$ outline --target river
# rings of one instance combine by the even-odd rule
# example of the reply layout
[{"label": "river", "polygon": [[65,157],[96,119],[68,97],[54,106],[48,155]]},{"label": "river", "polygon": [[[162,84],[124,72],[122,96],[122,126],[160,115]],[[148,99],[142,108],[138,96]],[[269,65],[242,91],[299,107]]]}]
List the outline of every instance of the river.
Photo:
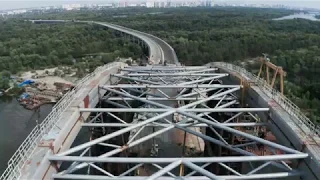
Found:
[{"label": "river", "polygon": [[38,123],[42,122],[43,119],[48,115],[52,108],[52,105],[45,105],[41,107],[39,115],[33,111],[27,110],[20,106],[18,102],[15,98],[9,97],[0,97],[0,176],[6,168],[8,161],[16,150],[28,135],[35,126],[37,122],[35,121],[39,120]]},{"label": "river", "polygon": [[314,21],[320,21],[320,19],[318,19],[314,16],[318,15],[318,13],[298,13],[294,14],[278,18],[272,20],[284,20],[299,19],[304,19]]}]

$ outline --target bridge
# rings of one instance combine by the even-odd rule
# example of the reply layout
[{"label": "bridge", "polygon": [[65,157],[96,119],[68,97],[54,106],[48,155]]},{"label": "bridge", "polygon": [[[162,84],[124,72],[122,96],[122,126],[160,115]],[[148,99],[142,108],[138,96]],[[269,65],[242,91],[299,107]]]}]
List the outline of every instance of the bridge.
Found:
[{"label": "bridge", "polygon": [[[115,62],[99,67],[92,73],[86,76],[53,107],[52,111],[43,122],[35,127],[8,162],[8,166],[0,179],[180,179],[320,179],[320,148],[319,129],[288,99],[261,79],[242,68],[235,65],[222,62],[214,62],[201,66],[181,66],[172,47],[162,40],[152,35],[109,23],[82,21],[48,20],[33,20],[34,23],[86,23],[108,27],[142,46],[147,48],[149,57],[156,64],[151,66],[129,66],[125,63]],[[164,61],[170,63],[164,67]]]}]

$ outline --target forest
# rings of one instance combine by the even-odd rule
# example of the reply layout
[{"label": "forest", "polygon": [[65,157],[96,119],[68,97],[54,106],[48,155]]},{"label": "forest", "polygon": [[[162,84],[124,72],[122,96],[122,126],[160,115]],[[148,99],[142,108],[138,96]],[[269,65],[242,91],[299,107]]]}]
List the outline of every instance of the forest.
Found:
[{"label": "forest", "polygon": [[77,74],[80,78],[87,72],[93,71],[96,67],[113,61],[118,57],[127,57],[138,58],[142,53],[141,48],[130,42],[116,36],[110,31],[102,27],[98,26],[75,24],[35,24],[17,19],[2,20],[0,22],[0,65],[0,89],[4,89],[8,88],[8,78],[10,78],[10,74],[15,74],[26,71],[59,66],[71,66],[77,69]]},{"label": "forest", "polygon": [[[54,66],[62,64],[72,65],[72,59],[82,57],[92,53],[106,53],[110,55],[105,61],[97,61],[92,67],[110,61],[116,56],[138,56],[141,50],[130,43],[114,37],[109,31],[104,31],[100,28],[81,25],[34,25],[23,21],[30,19],[68,19],[106,21],[125,26],[153,34],[167,41],[175,50],[180,62],[186,65],[201,65],[214,61],[221,61],[234,62],[243,61],[260,56],[264,53],[268,53],[273,63],[283,67],[288,74],[285,80],[285,94],[293,100],[315,122],[320,123],[320,82],[317,78],[320,68],[320,22],[299,19],[278,21],[272,19],[292,14],[295,11],[280,9],[234,8],[214,7],[216,8],[189,8],[157,9],[135,8],[98,10],[94,11],[83,9],[79,11],[36,13],[31,13],[17,16],[0,21],[0,69],[8,70],[14,73],[21,70],[37,68],[45,66]],[[78,62],[74,65],[80,66]],[[80,63],[85,64],[85,61]]]}]

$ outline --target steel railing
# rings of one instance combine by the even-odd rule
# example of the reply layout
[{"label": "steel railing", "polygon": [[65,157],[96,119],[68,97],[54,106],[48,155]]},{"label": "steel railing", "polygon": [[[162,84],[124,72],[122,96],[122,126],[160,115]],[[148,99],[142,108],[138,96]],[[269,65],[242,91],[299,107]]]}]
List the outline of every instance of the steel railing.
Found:
[{"label": "steel railing", "polygon": [[55,126],[62,116],[62,114],[73,101],[76,97],[75,96],[79,91],[82,88],[93,79],[96,75],[100,74],[104,71],[109,70],[107,69],[123,65],[125,63],[117,62],[112,63],[102,66],[98,67],[95,71],[89,74],[77,82],[75,88],[74,88],[68,92],[53,106],[52,110],[47,117],[43,120],[41,124],[35,126],[34,128],[24,141],[22,143],[13,155],[8,162],[8,166],[0,178],[1,180],[16,179],[20,177],[22,167],[30,157],[34,150],[36,149],[42,138],[44,136]]},{"label": "steel railing", "polygon": [[[291,121],[303,132],[304,136],[302,140],[306,139],[307,137],[311,138],[313,142],[308,141],[304,142],[314,154],[319,161],[320,157],[320,146],[315,139],[320,139],[320,128],[315,125],[300,109],[300,108],[285,96],[275,89],[270,86],[264,79],[260,78],[243,68],[236,65],[231,64],[223,62],[213,62],[212,65],[216,67],[233,71],[239,73],[242,77],[246,78],[259,87],[262,92],[279,104],[287,113],[296,118],[292,118]],[[319,148],[315,148],[314,145],[318,147]]]}]

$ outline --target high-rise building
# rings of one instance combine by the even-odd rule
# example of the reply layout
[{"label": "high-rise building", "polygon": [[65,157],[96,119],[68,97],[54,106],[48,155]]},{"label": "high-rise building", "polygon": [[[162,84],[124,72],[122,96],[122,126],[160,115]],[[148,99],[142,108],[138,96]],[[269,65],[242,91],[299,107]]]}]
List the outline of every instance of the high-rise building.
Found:
[{"label": "high-rise building", "polygon": [[172,5],[171,0],[167,0],[167,4],[166,7],[171,7]]},{"label": "high-rise building", "polygon": [[160,7],[163,8],[167,7],[166,6],[166,2],[162,1],[160,3]]},{"label": "high-rise building", "polygon": [[154,6],[154,1],[152,1],[148,0],[146,3],[146,7],[149,8],[153,8]]},{"label": "high-rise building", "polygon": [[184,1],[180,0],[176,1],[170,0],[146,0],[144,4],[147,8],[158,8],[175,7],[179,7],[183,6],[194,7],[200,6],[207,7],[213,7],[214,5],[214,0],[186,0]]},{"label": "high-rise building", "polygon": [[126,7],[126,1],[119,1],[118,5],[119,3],[118,7],[119,7],[121,8]]},{"label": "high-rise building", "polygon": [[216,4],[214,4],[214,0],[207,0],[206,3],[206,7],[212,7]]},{"label": "high-rise building", "polygon": [[159,8],[160,6],[160,2],[156,1],[155,3],[154,1],[154,6],[155,8]]}]

